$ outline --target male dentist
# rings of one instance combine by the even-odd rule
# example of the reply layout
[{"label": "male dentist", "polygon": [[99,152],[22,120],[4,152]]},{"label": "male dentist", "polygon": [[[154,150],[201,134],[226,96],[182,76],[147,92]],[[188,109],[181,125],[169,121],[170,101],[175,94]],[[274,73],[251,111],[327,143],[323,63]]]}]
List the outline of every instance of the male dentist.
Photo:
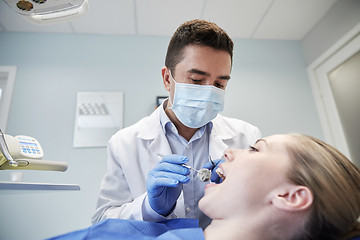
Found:
[{"label": "male dentist", "polygon": [[[117,132],[108,142],[108,167],[102,182],[96,211],[92,219],[93,223],[108,218],[132,219],[157,222],[173,218],[190,218],[199,219],[200,226],[204,228],[212,221],[198,209],[198,201],[203,196],[205,183],[198,179],[196,173],[182,164],[186,164],[196,169],[206,167],[210,169],[215,167],[208,162],[210,157],[218,164],[226,148],[247,148],[261,137],[260,131],[254,126],[241,120],[225,117],[217,114],[223,110],[225,90],[230,79],[233,53],[233,42],[224,30],[219,27],[214,23],[202,20],[193,20],[184,23],[176,30],[170,41],[168,48],[162,75],[164,87],[169,93],[169,98],[149,116],[145,117],[135,124]],[[212,174],[212,180],[216,181],[216,174]]]}]

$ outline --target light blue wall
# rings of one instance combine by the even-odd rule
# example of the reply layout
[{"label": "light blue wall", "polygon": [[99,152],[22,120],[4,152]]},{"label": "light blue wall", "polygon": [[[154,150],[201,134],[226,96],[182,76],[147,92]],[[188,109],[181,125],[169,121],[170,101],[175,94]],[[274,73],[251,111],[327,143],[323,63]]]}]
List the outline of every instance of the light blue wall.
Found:
[{"label": "light blue wall", "polygon": [[302,40],[302,46],[306,65],[310,65],[312,63],[325,52],[341,38],[357,25],[360,24],[360,0],[340,0],[342,1],[337,1],[334,5],[326,14],[306,35]]},{"label": "light blue wall", "polygon": [[299,132],[310,134],[322,139],[322,133],[311,89],[306,71],[306,67],[303,61],[300,43],[296,41],[272,41],[250,40],[237,40],[234,55],[234,66],[228,92],[226,96],[226,101],[224,114],[230,116],[242,119],[260,127],[264,136],[278,133]]},{"label": "light blue wall", "polygon": [[[0,239],[41,239],[89,226],[91,216],[94,211],[101,179],[106,169],[106,148],[90,148],[76,149],[72,148],[76,94],[79,91],[123,91],[125,95],[124,100],[124,125],[128,126],[154,111],[156,95],[167,95],[162,85],[161,73],[169,37],[104,36],[94,35],[0,33],[0,65],[13,65],[18,66],[12,101],[7,133],[11,135],[23,134],[33,136],[39,140],[45,152],[45,159],[68,162],[69,168],[66,172],[52,172],[24,171],[24,181],[59,183],[77,183],[82,187],[80,192],[0,192],[1,202],[0,208],[1,214]],[[296,41],[235,40],[234,62],[232,75],[226,97],[226,104],[224,115],[240,118],[257,125],[265,135],[295,131],[310,134],[322,139],[322,133],[303,59],[300,42]],[[11,171],[2,171],[0,175],[0,180],[9,180]]]}]

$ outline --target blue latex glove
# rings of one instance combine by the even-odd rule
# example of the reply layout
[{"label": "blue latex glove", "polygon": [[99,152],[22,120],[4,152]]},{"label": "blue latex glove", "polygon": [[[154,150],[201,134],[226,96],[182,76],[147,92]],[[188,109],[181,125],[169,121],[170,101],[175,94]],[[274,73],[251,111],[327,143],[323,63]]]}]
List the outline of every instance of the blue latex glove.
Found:
[{"label": "blue latex glove", "polygon": [[206,163],[203,167],[203,168],[207,168],[207,169],[211,170],[211,182],[217,183],[221,183],[222,181],[222,180],[216,172],[217,169],[222,162],[224,162],[225,161],[221,159],[213,160],[214,164],[215,162],[215,167],[210,161]]},{"label": "blue latex glove", "polygon": [[170,214],[173,210],[175,208],[176,202],[181,193],[183,183],[187,183],[191,179],[187,176],[190,172],[189,168],[179,165],[188,162],[188,160],[185,156],[174,154],[165,156],[158,163],[148,174],[147,185],[147,190],[148,200],[150,205],[152,209],[161,215],[166,216]]}]

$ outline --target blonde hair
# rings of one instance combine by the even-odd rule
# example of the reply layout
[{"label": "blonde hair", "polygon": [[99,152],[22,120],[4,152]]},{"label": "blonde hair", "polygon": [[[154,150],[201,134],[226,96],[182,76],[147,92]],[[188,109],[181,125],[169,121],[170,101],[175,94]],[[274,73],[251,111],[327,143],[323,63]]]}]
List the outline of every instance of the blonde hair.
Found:
[{"label": "blonde hair", "polygon": [[285,144],[290,155],[293,160],[288,173],[288,179],[295,184],[305,186],[309,188],[313,194],[314,198],[310,216],[300,237],[295,239],[325,239],[329,240],[334,239],[344,239],[358,235],[360,227],[358,220],[360,214],[360,170],[347,158],[343,154],[333,147],[320,140],[310,136],[299,134],[288,134],[295,140],[296,144]]}]

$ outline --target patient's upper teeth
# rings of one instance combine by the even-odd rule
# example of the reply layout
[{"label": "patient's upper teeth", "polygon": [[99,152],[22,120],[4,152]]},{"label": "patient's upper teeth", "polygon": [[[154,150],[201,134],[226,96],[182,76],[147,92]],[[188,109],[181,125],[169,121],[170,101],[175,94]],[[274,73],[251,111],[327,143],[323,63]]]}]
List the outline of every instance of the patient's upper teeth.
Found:
[{"label": "patient's upper teeth", "polygon": [[225,180],[226,176],[221,168],[217,168],[216,171],[216,172],[219,176],[220,177],[224,180]]}]

